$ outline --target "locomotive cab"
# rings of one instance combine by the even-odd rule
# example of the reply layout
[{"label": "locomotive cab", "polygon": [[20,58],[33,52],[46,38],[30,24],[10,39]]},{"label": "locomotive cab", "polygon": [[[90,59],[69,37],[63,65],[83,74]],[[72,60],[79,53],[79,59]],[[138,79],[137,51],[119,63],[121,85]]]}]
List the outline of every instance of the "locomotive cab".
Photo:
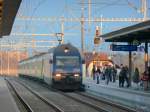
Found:
[{"label": "locomotive cab", "polygon": [[80,87],[82,83],[82,61],[80,53],[76,48],[69,44],[63,44],[65,45],[60,45],[54,50],[53,65],[53,86],[59,89],[76,89],[80,88]]}]

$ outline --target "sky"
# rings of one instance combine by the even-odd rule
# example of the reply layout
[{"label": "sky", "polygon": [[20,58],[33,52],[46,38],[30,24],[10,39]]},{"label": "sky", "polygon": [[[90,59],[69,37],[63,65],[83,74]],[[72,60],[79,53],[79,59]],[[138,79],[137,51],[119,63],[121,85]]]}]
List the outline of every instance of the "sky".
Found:
[{"label": "sky", "polygon": [[[33,18],[37,17],[42,18],[48,17],[49,18],[56,18],[58,19],[62,17],[67,18],[80,18],[81,16],[81,11],[82,7],[81,6],[83,5],[82,0],[22,0],[21,6],[20,7],[11,33],[27,33],[48,34],[60,33],[61,31],[61,25],[60,21],[40,21],[34,20],[36,21],[22,20],[18,18],[23,17],[29,17]],[[91,0],[91,19],[104,17],[105,18],[141,18],[144,16],[139,12],[140,10],[141,4],[141,0]],[[97,26],[101,26],[102,24],[102,33],[104,34],[112,31],[121,28],[132,25],[137,23],[125,22],[90,22],[92,23],[85,22],[84,28],[85,34],[85,50],[88,51],[93,51],[94,47],[94,44],[93,39],[95,35],[95,27]],[[80,49],[81,47],[81,27],[80,22],[65,22],[64,25],[64,35],[65,35],[64,39],[65,43],[71,43]],[[97,47],[97,51],[104,51],[109,50],[109,44],[104,42]],[[32,38],[32,39],[39,40],[57,40],[57,38],[50,37],[36,36],[38,37],[33,37]],[[88,0],[84,0],[84,18],[88,18]],[[24,38],[28,41],[30,41],[31,37],[20,37],[18,38]],[[148,7],[148,12],[150,11],[150,0],[147,0],[149,6]],[[40,50],[44,50],[42,49],[36,49],[37,51]],[[150,13],[147,15],[150,16]]]}]

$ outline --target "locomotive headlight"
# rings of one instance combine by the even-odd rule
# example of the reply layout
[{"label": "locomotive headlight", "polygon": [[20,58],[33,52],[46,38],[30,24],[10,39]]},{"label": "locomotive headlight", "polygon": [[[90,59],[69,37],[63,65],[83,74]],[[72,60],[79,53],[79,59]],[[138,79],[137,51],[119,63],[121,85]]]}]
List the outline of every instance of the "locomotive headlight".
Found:
[{"label": "locomotive headlight", "polygon": [[56,77],[61,77],[61,74],[56,74]]},{"label": "locomotive headlight", "polygon": [[65,53],[69,52],[69,48],[67,47],[65,47],[64,51]]},{"label": "locomotive headlight", "polygon": [[74,74],[75,77],[79,77],[79,74]]},{"label": "locomotive headlight", "polygon": [[62,74],[58,73],[56,73],[54,77],[55,82],[56,81],[60,81],[62,77]]}]

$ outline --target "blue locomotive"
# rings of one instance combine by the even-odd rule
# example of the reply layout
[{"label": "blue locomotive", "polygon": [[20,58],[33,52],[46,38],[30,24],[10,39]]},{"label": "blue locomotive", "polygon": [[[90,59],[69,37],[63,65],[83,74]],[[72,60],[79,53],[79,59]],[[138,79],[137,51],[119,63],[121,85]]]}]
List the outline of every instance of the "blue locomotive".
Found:
[{"label": "blue locomotive", "polygon": [[79,89],[82,85],[83,66],[83,62],[82,57],[78,49],[70,44],[61,44],[56,47],[49,50],[50,51],[46,53],[42,53],[38,55],[36,55],[27,59],[20,61],[19,66],[19,75],[23,76],[27,76],[37,78],[58,89],[63,89],[61,90],[69,89],[76,90],[74,89]]}]

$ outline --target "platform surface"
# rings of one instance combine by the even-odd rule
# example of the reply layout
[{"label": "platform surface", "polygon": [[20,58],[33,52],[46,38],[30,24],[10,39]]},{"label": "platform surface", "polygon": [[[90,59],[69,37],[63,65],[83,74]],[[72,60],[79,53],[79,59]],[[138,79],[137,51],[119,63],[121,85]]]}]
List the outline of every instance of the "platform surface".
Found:
[{"label": "platform surface", "polygon": [[137,85],[133,83],[132,86],[133,87],[127,88],[128,87],[121,88],[119,87],[119,83],[117,80],[115,83],[111,82],[107,85],[105,82],[105,80],[100,80],[100,83],[98,84],[96,84],[96,80],[94,80],[90,77],[86,77],[83,79],[83,83],[85,84],[86,91],[96,95],[101,96],[105,98],[110,99],[110,100],[118,102],[122,104],[127,105],[131,107],[136,108],[139,110],[140,109],[145,111],[143,112],[150,112],[150,91],[143,91],[145,90],[139,87],[137,87]]},{"label": "platform surface", "polygon": [[13,97],[10,92],[8,88],[5,80],[4,77],[0,77],[0,112],[19,112],[19,110],[13,98]]}]

